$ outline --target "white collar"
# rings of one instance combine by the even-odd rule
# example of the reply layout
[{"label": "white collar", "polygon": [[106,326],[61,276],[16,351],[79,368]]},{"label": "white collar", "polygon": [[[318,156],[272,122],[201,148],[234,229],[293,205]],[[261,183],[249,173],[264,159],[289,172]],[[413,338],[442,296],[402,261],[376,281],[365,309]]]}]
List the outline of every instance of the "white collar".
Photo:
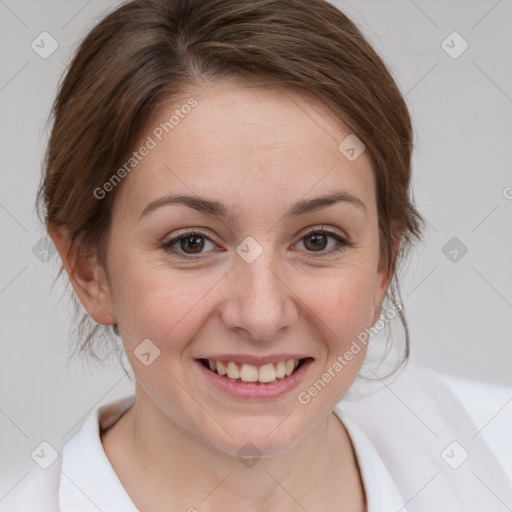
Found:
[{"label": "white collar", "polygon": [[367,512],[380,512],[384,511],[403,512],[407,512],[403,499],[395,483],[383,461],[370,441],[364,432],[350,415],[338,406],[333,411],[342,421],[349,433],[356,456],[365,490],[367,502]]},{"label": "white collar", "polygon": [[[81,512],[85,510],[101,510],[107,512],[138,512],[119,479],[105,453],[100,437],[100,427],[106,429],[118,420],[134,403],[134,396],[130,395],[119,400],[100,406],[91,413],[78,433],[65,445],[62,455],[62,466],[61,483],[59,491],[59,501],[62,510],[68,512]],[[363,431],[347,413],[337,408],[333,411],[341,420],[349,432],[361,472],[368,503],[368,512],[379,512],[383,510],[399,510],[407,512],[403,505],[403,501],[391,476],[379,455]]]},{"label": "white collar", "polygon": [[100,510],[106,512],[138,512],[119,479],[105,453],[100,437],[100,423],[102,428],[106,428],[119,419],[134,403],[134,395],[100,406],[91,413],[77,434],[65,445],[62,455],[62,466],[61,483],[59,491],[59,502],[62,511],[71,512],[95,511]]}]

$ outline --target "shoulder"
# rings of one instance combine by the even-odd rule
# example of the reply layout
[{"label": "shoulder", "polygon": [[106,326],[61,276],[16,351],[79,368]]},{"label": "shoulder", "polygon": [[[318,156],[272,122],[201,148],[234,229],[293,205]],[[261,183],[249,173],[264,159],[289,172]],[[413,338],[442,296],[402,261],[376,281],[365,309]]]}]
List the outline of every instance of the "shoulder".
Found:
[{"label": "shoulder", "polygon": [[503,467],[512,481],[512,429],[512,387],[481,381],[458,377],[433,370],[429,370],[432,377],[441,381],[456,397],[471,418],[477,430],[475,434],[483,438]]},{"label": "shoulder", "polygon": [[[503,447],[512,442],[512,387],[471,379],[459,377],[409,362],[406,367],[388,378],[375,377],[372,381],[357,380],[339,405],[343,409],[364,417],[374,411],[384,409],[397,418],[416,417],[416,426],[436,432],[436,425],[446,424],[452,430],[456,430],[458,424],[465,423],[472,432],[472,438],[480,438],[491,447],[496,455],[503,459]],[[509,458],[505,463],[508,471],[512,462]]]},{"label": "shoulder", "polygon": [[[482,433],[487,437],[487,425],[505,428],[512,426],[512,387],[471,379],[458,377],[424,366],[409,362],[406,367],[389,377],[382,378],[377,375],[371,380],[357,379],[340,404],[352,408],[364,407],[366,403],[377,401],[384,401],[388,406],[392,403],[400,402],[401,397],[423,399],[424,404],[432,402],[439,413],[453,416],[462,410],[470,417],[475,426],[482,427]],[[412,408],[421,408],[423,403],[418,401],[411,403]],[[457,410],[451,409],[448,404],[457,403]],[[407,408],[406,404],[402,402],[403,406]]]},{"label": "shoulder", "polygon": [[60,512],[58,500],[62,461],[60,454],[58,458],[48,469],[35,468],[26,474],[8,493],[2,500],[0,507],[0,512]]},{"label": "shoulder", "polygon": [[407,506],[407,510],[434,509],[441,510],[493,510],[502,505],[494,499],[485,483],[492,482],[494,492],[506,503],[512,500],[510,461],[512,422],[511,414],[512,388],[450,376],[423,366],[409,363],[406,367],[389,378],[377,378],[370,382],[359,378],[337,407],[354,419],[373,445],[389,471],[402,496],[413,496],[424,487],[421,493]]},{"label": "shoulder", "polygon": [[[91,510],[91,502],[98,508],[88,495],[98,494],[97,504],[101,498],[108,503],[109,496],[115,502],[125,500],[126,506],[120,509],[113,507],[101,508],[105,510],[133,510],[130,505],[102,448],[99,431],[113,424],[133,405],[134,395],[98,406],[88,416],[77,433],[65,444],[57,459],[47,469],[35,468],[26,474],[8,493],[0,502],[0,512],[59,512],[63,510]],[[84,489],[88,492],[84,495]]]}]

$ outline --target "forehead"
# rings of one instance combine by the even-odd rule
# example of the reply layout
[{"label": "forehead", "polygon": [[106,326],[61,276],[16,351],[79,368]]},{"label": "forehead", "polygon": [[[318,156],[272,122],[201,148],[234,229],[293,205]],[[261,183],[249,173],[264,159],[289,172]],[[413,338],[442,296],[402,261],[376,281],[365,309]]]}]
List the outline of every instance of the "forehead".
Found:
[{"label": "forehead", "polygon": [[133,168],[124,180],[116,203],[123,203],[140,214],[146,204],[167,193],[197,194],[219,200],[233,207],[232,212],[248,202],[269,205],[283,204],[283,208],[303,197],[319,195],[337,190],[346,190],[361,198],[366,203],[374,202],[374,180],[370,161],[365,152],[351,162],[338,147],[351,133],[327,106],[317,99],[289,88],[270,86],[249,86],[228,82],[216,82],[204,88],[192,88],[178,99],[160,105],[153,114],[135,147],[135,152],[144,146],[151,147]]}]

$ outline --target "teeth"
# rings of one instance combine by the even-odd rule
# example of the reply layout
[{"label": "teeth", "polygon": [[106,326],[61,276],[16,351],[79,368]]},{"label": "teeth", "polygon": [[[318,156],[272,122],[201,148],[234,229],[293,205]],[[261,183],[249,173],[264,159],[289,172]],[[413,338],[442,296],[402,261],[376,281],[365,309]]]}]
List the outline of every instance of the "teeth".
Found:
[{"label": "teeth", "polygon": [[231,361],[227,363],[227,376],[231,379],[235,380],[239,378],[240,378],[240,372],[239,368],[237,364]]},{"label": "teeth", "polygon": [[273,364],[269,363],[260,367],[258,372],[259,376],[259,381],[262,382],[271,382],[276,380],[276,372]]},{"label": "teeth", "polygon": [[258,367],[254,365],[248,364],[244,364],[241,366],[240,373],[240,378],[242,381],[249,382],[254,382],[258,381]]},{"label": "teeth", "polygon": [[294,359],[290,359],[285,361],[282,360],[276,363],[270,363],[260,366],[249,364],[245,364],[240,365],[232,361],[225,362],[213,360],[208,360],[208,364],[211,370],[218,373],[221,376],[226,376],[233,380],[240,380],[244,382],[251,382],[270,383],[283,378],[290,376],[299,365],[299,360]]},{"label": "teeth", "polygon": [[285,363],[284,361],[279,361],[276,365],[276,377],[281,379],[285,377],[286,374]]},{"label": "teeth", "polygon": [[[222,362],[218,361],[216,362],[217,372],[220,376],[223,376],[227,374],[227,369],[225,365]],[[215,364],[215,361],[212,363]]]}]

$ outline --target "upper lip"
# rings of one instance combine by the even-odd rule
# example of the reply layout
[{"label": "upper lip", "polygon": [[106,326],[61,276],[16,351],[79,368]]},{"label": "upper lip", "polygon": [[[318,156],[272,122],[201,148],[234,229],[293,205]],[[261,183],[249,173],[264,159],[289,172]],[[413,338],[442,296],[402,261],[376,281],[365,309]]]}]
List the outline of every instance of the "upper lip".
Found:
[{"label": "upper lip", "polygon": [[290,359],[296,359],[298,360],[307,358],[311,356],[301,354],[287,353],[281,353],[279,354],[275,354],[264,356],[257,356],[246,354],[221,354],[204,356],[197,359],[206,359],[218,361],[232,361],[239,364],[250,364],[260,366],[270,363],[289,360]]}]

